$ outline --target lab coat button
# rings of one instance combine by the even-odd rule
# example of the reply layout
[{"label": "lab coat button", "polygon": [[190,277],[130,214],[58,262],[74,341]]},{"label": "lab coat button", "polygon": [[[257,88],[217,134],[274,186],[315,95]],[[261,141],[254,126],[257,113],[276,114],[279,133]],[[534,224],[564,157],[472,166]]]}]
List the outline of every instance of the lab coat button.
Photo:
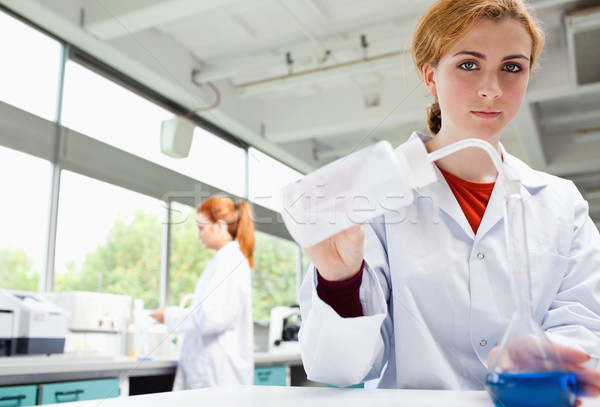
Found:
[{"label": "lab coat button", "polygon": [[480,261],[481,260],[485,257],[485,254],[481,252],[477,253],[477,257]]},{"label": "lab coat button", "polygon": [[483,339],[479,342],[480,346],[482,346],[483,347],[487,345],[487,341],[484,339]]}]

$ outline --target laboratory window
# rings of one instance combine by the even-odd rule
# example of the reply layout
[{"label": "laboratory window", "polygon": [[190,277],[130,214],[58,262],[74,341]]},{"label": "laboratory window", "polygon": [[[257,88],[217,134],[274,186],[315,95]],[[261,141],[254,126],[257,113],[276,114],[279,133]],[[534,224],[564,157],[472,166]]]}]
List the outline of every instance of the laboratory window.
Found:
[{"label": "laboratory window", "polygon": [[[161,125],[163,121],[175,117],[172,113],[143,97],[73,61],[66,63],[62,118],[62,124],[67,127],[120,149],[190,177],[239,196],[245,196],[245,150],[218,137],[198,127],[194,129],[193,137],[189,155],[185,158],[173,158],[161,152],[160,143]],[[191,195],[195,191],[168,191],[179,195],[187,193]]]},{"label": "laboratory window", "polygon": [[249,148],[248,153],[249,181],[249,199],[254,202],[260,205],[281,213],[282,198],[282,188],[289,183],[293,182],[302,177],[302,174],[261,152],[253,148]]},{"label": "laboratory window", "polygon": [[50,199],[51,166],[49,162],[8,148],[0,147],[0,188],[2,195],[0,202],[0,275],[0,287],[10,289],[37,290],[38,278],[44,264],[45,245],[48,223],[48,211]]},{"label": "laboratory window", "polygon": [[297,244],[291,241],[260,232],[256,232],[256,245],[254,253],[255,265],[253,272],[253,308],[255,321],[269,321],[271,308],[278,306],[289,306],[297,304],[297,274],[299,250]]},{"label": "laboratory window", "polygon": [[130,295],[134,298],[143,298],[146,308],[158,307],[163,225],[165,210],[162,201],[81,175],[67,171],[62,171],[57,227],[55,267],[55,291],[90,291]]},{"label": "laboratory window", "polygon": [[3,57],[0,66],[0,100],[48,120],[54,120],[56,115],[58,85],[61,57],[61,47],[60,43],[5,13],[0,10],[0,35],[3,39],[0,43],[0,53]]}]

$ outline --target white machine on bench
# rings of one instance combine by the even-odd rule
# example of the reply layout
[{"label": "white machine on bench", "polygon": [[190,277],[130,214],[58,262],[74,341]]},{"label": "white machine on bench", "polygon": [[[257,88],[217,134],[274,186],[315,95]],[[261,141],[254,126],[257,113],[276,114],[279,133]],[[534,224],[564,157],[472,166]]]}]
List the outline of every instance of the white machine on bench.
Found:
[{"label": "white machine on bench", "polygon": [[8,356],[16,354],[40,354],[63,353],[67,328],[68,315],[64,310],[38,293],[27,291],[0,289],[0,356]]}]

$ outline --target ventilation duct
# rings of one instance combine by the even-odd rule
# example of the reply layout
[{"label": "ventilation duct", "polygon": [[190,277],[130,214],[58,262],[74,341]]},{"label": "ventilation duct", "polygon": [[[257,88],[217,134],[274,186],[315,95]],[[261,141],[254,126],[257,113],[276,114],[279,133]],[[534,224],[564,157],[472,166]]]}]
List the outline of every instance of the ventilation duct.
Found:
[{"label": "ventilation duct", "polygon": [[596,7],[589,9],[576,11],[566,16],[565,20],[566,34],[568,48],[571,67],[574,83],[578,85],[600,82],[600,7]]}]

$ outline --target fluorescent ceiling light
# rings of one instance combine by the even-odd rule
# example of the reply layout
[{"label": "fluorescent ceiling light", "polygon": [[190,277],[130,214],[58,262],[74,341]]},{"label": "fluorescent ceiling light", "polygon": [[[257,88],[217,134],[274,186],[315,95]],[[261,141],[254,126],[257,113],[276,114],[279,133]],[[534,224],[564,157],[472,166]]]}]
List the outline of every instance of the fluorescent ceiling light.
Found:
[{"label": "fluorescent ceiling light", "polygon": [[586,130],[578,131],[574,131],[571,135],[573,140],[575,144],[581,144],[600,141],[600,127],[595,129]]},{"label": "fluorescent ceiling light", "polygon": [[316,83],[326,79],[338,76],[345,76],[372,71],[383,68],[396,66],[400,69],[400,61],[407,51],[398,51],[380,55],[318,68],[286,75],[268,78],[238,85],[234,89],[243,97],[247,97],[273,91],[283,90]]}]

